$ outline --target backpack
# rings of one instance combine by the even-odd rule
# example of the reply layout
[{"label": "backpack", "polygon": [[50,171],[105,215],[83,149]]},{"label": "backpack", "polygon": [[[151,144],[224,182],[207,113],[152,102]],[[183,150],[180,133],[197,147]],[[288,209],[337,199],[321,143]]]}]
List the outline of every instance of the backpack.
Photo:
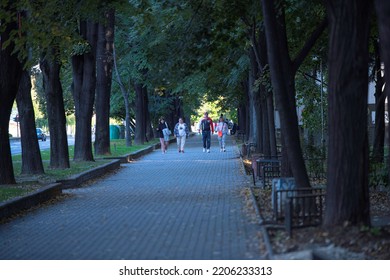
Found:
[{"label": "backpack", "polygon": [[204,131],[210,131],[210,127],[211,123],[209,119],[203,119],[201,122],[201,129]]}]

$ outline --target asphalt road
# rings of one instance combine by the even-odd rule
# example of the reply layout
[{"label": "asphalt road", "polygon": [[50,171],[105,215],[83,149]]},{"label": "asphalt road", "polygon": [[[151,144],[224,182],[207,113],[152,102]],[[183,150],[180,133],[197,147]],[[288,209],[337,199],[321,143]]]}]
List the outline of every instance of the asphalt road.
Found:
[{"label": "asphalt road", "polygon": [[[20,139],[16,140],[16,139],[10,141],[11,153],[13,155],[21,154],[21,143]],[[50,149],[50,137],[48,136],[46,141],[44,141],[38,140],[39,144],[40,150],[45,150]],[[74,138],[72,137],[68,137],[68,145],[74,145]]]}]

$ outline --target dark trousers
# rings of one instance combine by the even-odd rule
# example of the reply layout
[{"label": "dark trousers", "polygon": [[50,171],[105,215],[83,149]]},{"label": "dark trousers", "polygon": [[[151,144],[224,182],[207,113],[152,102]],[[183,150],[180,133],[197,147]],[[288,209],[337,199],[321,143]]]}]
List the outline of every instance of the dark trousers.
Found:
[{"label": "dark trousers", "polygon": [[209,130],[207,131],[203,130],[202,132],[203,148],[205,148],[210,149],[211,139],[211,131]]}]

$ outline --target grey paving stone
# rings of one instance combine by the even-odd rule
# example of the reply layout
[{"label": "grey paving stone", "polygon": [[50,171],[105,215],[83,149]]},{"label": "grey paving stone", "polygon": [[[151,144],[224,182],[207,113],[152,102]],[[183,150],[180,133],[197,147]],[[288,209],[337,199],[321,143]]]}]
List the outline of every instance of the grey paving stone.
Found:
[{"label": "grey paving stone", "polygon": [[122,165],[119,171],[111,175],[82,188],[65,190],[68,196],[57,203],[40,208],[0,226],[0,259],[150,259],[263,259],[258,248],[261,241],[258,236],[259,227],[246,212],[242,188],[248,179],[241,168],[238,151],[229,138],[226,152],[219,152],[215,135],[212,141],[211,153],[202,153],[201,136],[195,136],[188,139],[184,155],[177,152],[176,144],[171,144],[166,155],[157,150],[132,163]]}]

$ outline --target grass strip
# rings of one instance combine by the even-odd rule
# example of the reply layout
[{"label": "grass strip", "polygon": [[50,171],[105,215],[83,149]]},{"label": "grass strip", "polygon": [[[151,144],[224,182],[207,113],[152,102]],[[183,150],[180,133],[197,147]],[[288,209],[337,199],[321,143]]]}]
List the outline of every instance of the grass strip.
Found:
[{"label": "grass strip", "polygon": [[[50,150],[42,150],[41,155],[45,171],[45,174],[39,175],[20,175],[22,166],[21,155],[15,155],[12,157],[15,176],[16,178],[17,184],[13,185],[0,185],[0,202],[1,202],[30,193],[49,183],[68,178],[71,176],[90,170],[112,161],[108,159],[104,159],[105,156],[95,156],[95,161],[73,161],[72,157],[74,153],[74,146],[69,146],[69,155],[71,155],[70,162],[70,168],[66,169],[53,169],[49,168],[50,154]],[[111,155],[106,155],[110,157],[119,157],[134,153],[155,144],[159,142],[159,139],[154,139],[143,145],[138,145],[126,146],[125,139],[116,139],[110,141],[110,145]]]}]

